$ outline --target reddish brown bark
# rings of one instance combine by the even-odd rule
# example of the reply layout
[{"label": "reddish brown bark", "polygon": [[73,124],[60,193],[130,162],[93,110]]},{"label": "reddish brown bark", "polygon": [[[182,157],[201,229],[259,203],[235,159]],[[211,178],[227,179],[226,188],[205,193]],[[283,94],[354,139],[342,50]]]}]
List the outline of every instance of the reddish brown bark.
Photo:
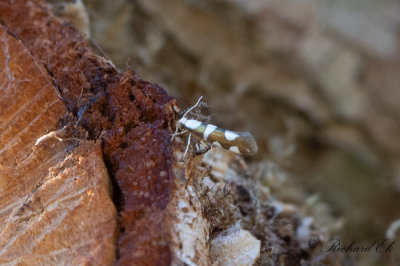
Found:
[{"label": "reddish brown bark", "polygon": [[[174,114],[171,107],[174,102],[161,87],[139,79],[132,71],[121,74],[107,61],[93,53],[85,41],[74,28],[58,19],[51,14],[45,4],[39,1],[20,1],[4,1],[0,6],[0,20],[16,43],[17,39],[23,43],[26,51],[37,64],[43,67],[48,82],[52,81],[51,92],[59,94],[56,111],[49,109],[47,118],[54,127],[56,120],[61,118],[61,114],[65,115],[64,124],[74,138],[101,140],[103,155],[110,174],[114,182],[114,200],[120,212],[119,226],[120,232],[117,247],[119,253],[118,264],[167,265],[171,260],[171,254],[168,245],[169,233],[165,225],[166,208],[171,194],[173,177],[169,130]],[[12,158],[5,156],[5,167],[12,167]],[[20,87],[21,95],[26,95],[30,90]],[[10,95],[12,100],[19,95]],[[29,142],[32,146],[34,138]],[[34,127],[28,130],[38,130]]]}]

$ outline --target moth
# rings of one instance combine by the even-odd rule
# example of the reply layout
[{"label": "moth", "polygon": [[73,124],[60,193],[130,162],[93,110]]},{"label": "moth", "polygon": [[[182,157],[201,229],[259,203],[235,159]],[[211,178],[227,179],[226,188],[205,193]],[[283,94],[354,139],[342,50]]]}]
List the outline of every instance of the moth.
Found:
[{"label": "moth", "polygon": [[179,126],[188,130],[192,133],[202,138],[206,141],[229,150],[235,153],[245,155],[252,155],[256,154],[258,149],[257,144],[253,136],[248,132],[237,132],[226,130],[211,124],[207,124],[197,120],[193,119],[188,119],[184,118],[179,119],[178,122]]},{"label": "moth", "polygon": [[185,129],[208,142],[221,147],[238,154],[247,155],[253,155],[257,153],[258,149],[257,143],[251,133],[247,132],[236,132],[224,129],[214,125],[205,123],[194,119],[189,119],[185,118],[186,114],[189,112],[199,104],[202,97],[200,97],[197,103],[186,112],[177,122],[177,126],[182,129]]}]

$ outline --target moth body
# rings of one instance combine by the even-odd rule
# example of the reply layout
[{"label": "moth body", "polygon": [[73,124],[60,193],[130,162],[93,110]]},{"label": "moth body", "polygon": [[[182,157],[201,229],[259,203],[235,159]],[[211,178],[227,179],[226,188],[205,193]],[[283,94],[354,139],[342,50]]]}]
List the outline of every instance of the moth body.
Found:
[{"label": "moth body", "polygon": [[258,148],[254,138],[249,132],[237,132],[226,130],[211,124],[207,124],[197,120],[193,119],[187,119],[183,117],[178,121],[178,126],[188,130],[194,134],[202,138],[206,141],[220,146],[233,152],[239,154],[248,155],[252,155],[257,153]]}]

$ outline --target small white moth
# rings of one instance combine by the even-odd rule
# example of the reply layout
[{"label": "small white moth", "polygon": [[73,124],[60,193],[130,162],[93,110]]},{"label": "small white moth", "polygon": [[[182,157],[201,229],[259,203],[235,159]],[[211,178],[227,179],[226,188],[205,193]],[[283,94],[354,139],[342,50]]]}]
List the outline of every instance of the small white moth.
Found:
[{"label": "small white moth", "polygon": [[192,119],[187,119],[183,117],[178,122],[179,126],[188,130],[194,134],[202,138],[206,141],[215,144],[238,154],[248,155],[252,155],[257,153],[258,148],[254,138],[249,132],[235,132],[228,130],[226,130],[211,124],[206,124],[196,120]]},{"label": "small white moth", "polygon": [[249,155],[253,155],[257,153],[258,149],[257,144],[253,136],[248,132],[237,132],[226,130],[211,124],[207,124],[197,120],[193,119],[189,119],[185,118],[186,114],[189,112],[199,104],[202,97],[200,97],[196,104],[187,111],[177,122],[177,127],[185,129],[209,142],[222,147],[231,151],[238,154]]}]

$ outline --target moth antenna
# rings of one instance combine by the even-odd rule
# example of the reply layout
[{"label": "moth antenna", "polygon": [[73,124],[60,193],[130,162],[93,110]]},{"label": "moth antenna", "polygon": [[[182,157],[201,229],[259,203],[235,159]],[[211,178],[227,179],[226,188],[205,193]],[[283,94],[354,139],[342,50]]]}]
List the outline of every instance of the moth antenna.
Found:
[{"label": "moth antenna", "polygon": [[[181,119],[185,117],[186,115],[200,104],[201,100],[203,97],[204,96],[200,96],[195,105],[194,105],[187,110],[181,118]],[[172,135],[171,140],[172,141],[178,133],[178,126],[176,126],[176,129],[174,134]]]},{"label": "moth antenna", "polygon": [[195,108],[200,104],[201,100],[203,97],[204,96],[200,96],[198,100],[195,105],[194,105],[187,110],[182,117],[183,118],[191,111]]}]

